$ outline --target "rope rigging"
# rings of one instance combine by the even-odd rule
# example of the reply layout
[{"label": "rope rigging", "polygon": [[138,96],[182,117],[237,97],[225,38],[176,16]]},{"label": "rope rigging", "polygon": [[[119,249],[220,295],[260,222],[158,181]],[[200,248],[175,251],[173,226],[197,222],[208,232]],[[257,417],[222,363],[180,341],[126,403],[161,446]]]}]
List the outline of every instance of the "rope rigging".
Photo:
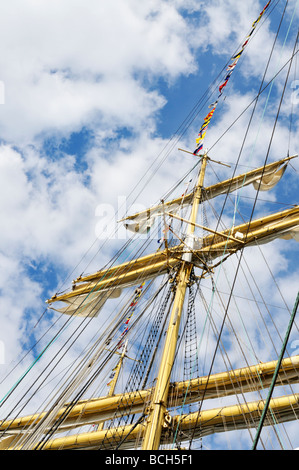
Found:
[{"label": "rope rigging", "polygon": [[[197,277],[193,267],[188,285],[188,300],[180,330],[174,365],[171,373],[175,380],[177,369],[182,365],[184,382],[183,397],[173,397],[169,407],[173,411],[179,409],[182,417],[184,409],[192,410],[191,397],[196,396],[194,391],[190,392],[187,382],[200,377],[199,362],[202,358],[201,343],[207,324],[214,334],[213,351],[208,367],[208,379],[203,391],[198,388],[197,424],[190,430],[182,427],[183,419],[174,427],[171,416],[167,411],[166,418],[170,420],[165,425],[167,437],[172,436],[173,444],[180,448],[185,440],[189,440],[189,450],[194,440],[201,439],[204,435],[200,423],[202,409],[210,378],[220,351],[227,370],[234,370],[226,335],[227,329],[233,335],[239,351],[247,364],[249,350],[258,361],[259,355],[247,335],[246,324],[236,303],[235,289],[240,272],[246,277],[240,262],[244,261],[243,248],[237,258],[227,302],[223,302],[220,296],[219,273],[225,271],[223,264],[231,256],[224,250],[220,262],[212,267],[208,253],[202,275]],[[147,416],[147,407],[152,397],[147,398],[142,411],[133,413],[134,397],[154,383],[153,370],[167,326],[167,322],[176,289],[176,267],[146,303],[141,305],[136,320],[132,323],[131,344],[135,358],[131,369],[127,368],[125,374],[126,384],[123,390],[128,398],[120,399],[117,407],[103,425],[106,434],[101,443],[94,446],[99,449],[121,448]],[[25,449],[43,449],[59,429],[74,408],[99,381],[107,371],[121,342],[116,342],[121,327],[128,316],[128,294],[126,299],[122,299],[122,309],[119,305],[113,312],[114,316],[105,320],[105,324],[97,332],[97,339],[86,353],[79,357],[79,375],[74,366],[63,380],[58,394],[54,389],[54,398],[48,400],[47,414],[38,422],[33,422],[17,445]],[[22,405],[21,412],[37,392],[46,382],[54,370],[90,324],[93,319],[86,317],[54,354],[53,362],[45,367],[33,381],[32,387],[36,386],[36,392],[26,398],[27,390],[16,405]],[[235,173],[246,142],[261,93],[270,85],[269,96],[274,82],[274,78],[264,87],[264,82],[288,3],[287,2],[279,25],[258,94],[254,101],[254,106],[233,174]],[[123,254],[127,260],[134,251],[136,257],[150,249],[152,240],[147,239],[136,247],[131,238],[114,256],[112,261],[105,266],[110,269]],[[278,108],[264,163],[266,166],[272,144],[284,96],[297,46],[298,34],[290,61],[284,87]],[[238,338],[238,333],[229,313],[233,306],[237,309],[244,331],[244,336],[248,343]],[[42,352],[42,356],[76,316],[73,312]],[[31,370],[35,362],[2,400],[0,406],[4,404]],[[219,216],[214,210],[214,217],[217,222],[216,231],[222,222],[225,207],[229,198],[227,193]],[[210,305],[206,300],[203,291],[206,287],[203,283],[205,278],[212,282]],[[202,218],[204,227],[208,227],[208,202],[202,203]],[[248,427],[252,439],[250,428],[255,424],[253,417],[242,411],[244,420]],[[183,136],[187,128],[180,127],[172,143],[172,147]],[[258,189],[248,221],[252,221],[259,193]],[[206,315],[205,320],[196,314],[198,301]],[[154,173],[158,170],[168,155],[158,162],[158,157],[154,162],[157,166]],[[183,126],[190,125],[195,116],[190,114]],[[233,218],[240,212],[236,197]],[[168,195],[178,188],[184,182],[182,177]],[[274,426],[274,431],[281,447],[283,447],[282,440]],[[257,284],[256,289],[261,295],[263,305],[267,305]],[[264,327],[271,339],[268,324],[264,320]],[[216,308],[214,304],[216,298],[219,302],[219,309],[215,314]],[[65,405],[63,412],[57,419],[57,412]],[[3,422],[16,410],[15,406],[7,415]],[[267,316],[275,323],[267,306]],[[168,246],[175,240],[175,231],[171,230],[173,237]],[[247,404],[244,393],[242,389],[239,393]],[[188,175],[199,166],[197,161]],[[214,271],[217,266],[221,266],[216,277]],[[263,314],[258,305],[258,309],[261,319]],[[160,234],[161,228],[157,227],[156,234]],[[280,337],[280,330],[275,326],[277,334]],[[256,390],[252,379],[252,390]],[[154,289],[151,282],[148,288]],[[256,304],[255,294],[251,291]],[[268,104],[267,99],[263,115]],[[137,327],[141,328],[133,335]],[[198,341],[199,331],[202,337]],[[242,403],[238,395],[237,402]],[[206,341],[206,352],[209,345]],[[131,426],[128,432],[129,419]],[[290,133],[292,125],[291,116]]]},{"label": "rope rigging", "polygon": [[[128,392],[139,393],[133,391],[145,389],[146,384],[161,337],[163,329],[161,329],[161,324],[165,321],[164,317],[166,312],[169,307],[169,303],[173,290],[172,286],[166,286],[167,290],[160,302],[160,307],[156,308],[153,302],[153,311],[156,311],[155,316],[151,321],[150,329],[149,329],[146,340],[142,336],[139,346],[139,350],[137,353],[138,362],[135,363],[131,371],[124,390],[124,393]],[[112,418],[107,428],[107,435],[100,448],[111,447],[111,437],[109,437],[108,432],[111,428],[118,428],[125,425],[129,420],[132,403],[133,402],[120,400],[119,407],[124,408],[119,418]],[[120,414],[117,409],[115,416]],[[119,435],[115,437],[119,438]],[[145,329],[144,336],[146,333]]]}]

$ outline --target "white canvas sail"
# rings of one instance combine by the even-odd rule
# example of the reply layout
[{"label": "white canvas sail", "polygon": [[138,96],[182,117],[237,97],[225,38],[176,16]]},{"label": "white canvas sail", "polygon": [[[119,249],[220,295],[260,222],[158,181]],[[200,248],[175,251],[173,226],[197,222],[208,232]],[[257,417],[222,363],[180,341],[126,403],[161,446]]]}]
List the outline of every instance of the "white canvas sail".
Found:
[{"label": "white canvas sail", "polygon": [[51,307],[52,309],[64,314],[70,315],[70,316],[74,315],[80,317],[97,317],[108,299],[112,299],[119,298],[123,289],[116,288],[106,292],[96,292],[87,294],[82,294],[66,300],[67,305],[66,307],[58,308]]}]

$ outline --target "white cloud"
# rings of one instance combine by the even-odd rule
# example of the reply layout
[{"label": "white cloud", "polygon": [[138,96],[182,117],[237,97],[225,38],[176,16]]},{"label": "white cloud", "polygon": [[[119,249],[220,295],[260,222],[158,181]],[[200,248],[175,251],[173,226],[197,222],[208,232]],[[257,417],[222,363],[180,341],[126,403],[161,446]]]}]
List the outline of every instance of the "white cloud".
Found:
[{"label": "white cloud", "polygon": [[[177,85],[180,78],[201,69],[201,62],[196,65],[195,56],[209,50],[209,58],[226,60],[250,28],[250,23],[260,12],[261,2],[205,2],[116,0],[109,2],[71,0],[44,2],[13,0],[3,6],[0,21],[0,40],[5,46],[0,57],[1,80],[5,83],[5,104],[0,106],[0,136],[3,142],[0,148],[0,216],[3,223],[0,238],[1,339],[9,336],[7,359],[21,350],[27,326],[25,320],[30,309],[34,322],[42,312],[45,290],[50,289],[43,272],[32,274],[33,269],[57,269],[59,281],[80,261],[95,239],[98,205],[109,203],[115,211],[120,197],[125,199],[128,206],[134,202],[146,205],[155,203],[193,164],[193,157],[170,151],[166,139],[157,134],[157,118],[167,99],[159,87],[160,79],[167,86]],[[261,77],[267,53],[274,35],[267,23],[254,39],[235,82],[231,81],[227,98],[217,119],[207,135],[207,144],[211,145],[251,100],[256,90],[239,93],[238,78]],[[54,138],[58,148],[62,138],[79,131],[84,127],[92,131],[93,136],[82,158],[58,150],[52,154],[43,147],[45,138]],[[216,160],[234,161],[245,127],[246,114],[214,149]],[[260,164],[272,127],[267,119],[250,165]],[[102,243],[97,240],[93,252],[81,265],[91,260],[90,269],[100,269],[115,247],[105,247],[104,252],[93,258]],[[278,124],[279,138],[275,142],[271,158],[281,158],[288,139],[287,126]],[[274,273],[282,274],[286,253],[266,247]],[[250,264],[258,279],[263,281],[263,262],[252,255]],[[197,120],[184,137],[187,148],[193,145],[197,129],[201,123]],[[248,147],[252,148],[257,127],[255,121]],[[265,291],[271,296],[271,288],[265,280]],[[238,351],[231,349],[232,359],[237,358]],[[255,325],[248,324],[249,332],[255,332]],[[257,353],[262,355],[265,350],[260,344]],[[48,326],[48,318],[43,318],[43,326]],[[193,15],[184,17],[181,13],[187,11]],[[285,293],[289,284],[285,282],[282,287]],[[222,278],[220,287],[228,288]],[[140,181],[145,170],[147,176]],[[249,152],[247,147],[244,165]]]},{"label": "white cloud", "polygon": [[15,0],[5,6],[2,17],[0,38],[6,47],[0,59],[2,80],[5,84],[5,105],[0,110],[0,129],[2,138],[17,142],[29,142],[39,134],[47,132],[67,134],[97,120],[97,116],[104,117],[100,124],[115,128],[120,125],[138,127],[139,123],[143,123],[164,104],[164,99],[142,85],[142,77],[163,77],[168,81],[181,74],[194,70],[193,58],[186,40],[186,22],[171,4],[154,1],[142,3],[132,0],[124,2],[101,3],[90,1],[88,7],[80,1],[55,1],[38,5],[34,2],[23,2]]},{"label": "white cloud", "polygon": [[[194,69],[193,59],[184,32],[184,20],[172,5],[155,1],[143,3],[134,1],[106,3],[90,2],[88,7],[80,1],[72,1],[44,3],[14,1],[6,6],[1,17],[1,40],[6,46],[0,60],[2,73],[1,79],[5,85],[5,104],[0,106],[0,133],[3,143],[0,149],[1,185],[0,217],[3,223],[0,237],[1,255],[1,339],[10,336],[10,341],[5,343],[7,362],[22,348],[29,308],[37,320],[43,309],[43,303],[48,284],[43,282],[43,270],[50,275],[49,266],[55,265],[59,279],[63,280],[66,270],[78,263],[95,238],[96,217],[94,212],[98,204],[111,200],[116,188],[126,195],[130,181],[125,181],[123,176],[130,166],[135,171],[147,162],[157,149],[156,145],[147,148],[147,158],[140,160],[140,154],[130,159],[126,152],[117,156],[119,170],[100,157],[108,151],[102,139],[113,136],[119,128],[126,127],[142,135],[149,146],[148,134],[155,130],[154,115],[165,104],[165,99],[152,85],[161,75],[167,82]],[[43,139],[54,137],[59,143],[59,138],[81,130],[84,125],[96,133],[95,161],[86,159],[88,168],[81,173],[76,168],[76,157],[60,153],[60,158],[43,152]],[[102,183],[104,174],[111,166],[111,175],[106,174],[106,186]],[[95,262],[97,268],[103,263],[102,259]],[[113,179],[117,186],[110,185]]]}]

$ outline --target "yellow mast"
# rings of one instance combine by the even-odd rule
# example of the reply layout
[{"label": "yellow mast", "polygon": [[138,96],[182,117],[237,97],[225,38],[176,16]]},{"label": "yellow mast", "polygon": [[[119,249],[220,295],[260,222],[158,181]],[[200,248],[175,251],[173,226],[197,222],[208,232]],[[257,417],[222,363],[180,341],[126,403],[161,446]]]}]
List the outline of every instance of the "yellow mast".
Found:
[{"label": "yellow mast", "polygon": [[[122,367],[123,361],[126,355],[127,345],[127,340],[124,345],[123,350],[121,354],[118,362],[114,370],[115,372],[114,376],[111,381],[109,386],[109,390],[108,392],[107,397],[111,397],[114,396],[115,389],[118,379],[120,372]],[[103,422],[100,422],[96,429],[97,431],[101,431],[103,429],[105,421],[101,421]]]},{"label": "yellow mast", "polygon": [[[271,361],[266,363],[260,363],[255,365],[195,378],[191,380],[173,383],[171,385],[168,398],[168,407],[172,402],[175,396],[179,404],[195,403],[202,399],[213,399],[263,389],[269,386],[278,361]],[[118,410],[122,412],[126,407],[126,403],[130,402],[130,414],[142,412],[144,405],[149,399],[152,393],[151,389],[134,391],[115,395],[110,387],[111,393],[107,396],[96,398],[81,400],[70,410],[61,428],[65,429],[105,421]],[[47,412],[39,414],[26,416],[0,422],[0,432],[6,434],[21,432],[26,432],[34,422],[39,423]],[[299,382],[299,355],[283,359],[278,382],[280,386]],[[57,412],[55,419],[59,419],[65,412],[65,406]],[[188,386],[188,395],[185,399],[185,391]]]},{"label": "yellow mast", "polygon": [[[181,267],[178,274],[177,287],[172,309],[163,352],[155,388],[149,409],[144,435],[143,450],[155,450],[159,448],[161,434],[166,412],[166,408],[169,390],[170,378],[176,351],[176,347],[182,311],[187,287],[193,265],[191,262],[192,257],[192,253],[187,253],[183,255]],[[202,163],[194,196],[191,214],[187,231],[187,239],[186,244],[192,244],[193,235],[196,221],[201,195],[207,163],[207,155],[202,156]]]},{"label": "yellow mast", "polygon": [[[264,399],[240,405],[234,405],[217,408],[201,412],[199,417],[197,412],[186,415],[173,416],[173,422],[174,428],[179,421],[183,429],[187,434],[191,427],[195,427],[196,435],[206,436],[218,432],[255,427],[258,422],[265,403]],[[44,450],[75,449],[97,449],[106,438],[113,439],[113,443],[122,441],[122,435],[117,428],[91,433],[86,433],[57,438],[47,441],[43,448]],[[299,415],[299,394],[293,394],[272,399],[270,403],[272,412],[275,413],[276,423],[287,421]],[[129,437],[122,448],[130,448],[134,447],[134,441],[143,433],[143,424],[136,425],[126,425],[123,432]],[[170,444],[169,436],[163,435],[164,444]]]},{"label": "yellow mast", "polygon": [[[138,392],[140,401],[134,398],[132,412],[142,412],[144,404],[151,400],[148,409],[147,422],[142,425],[143,449],[158,449],[160,442],[164,443],[163,427],[167,419],[167,406],[169,406],[169,398],[173,392],[170,388],[170,377],[175,355],[176,345],[184,299],[193,265],[204,269],[201,258],[205,258],[207,252],[212,260],[223,253],[224,246],[227,253],[233,253],[242,247],[265,241],[277,236],[287,239],[292,238],[292,232],[296,233],[297,240],[299,229],[299,206],[234,227],[233,231],[229,229],[219,232],[208,229],[213,234],[203,238],[201,246],[193,245],[195,227],[199,226],[196,222],[198,207],[202,200],[202,190],[208,156],[204,154],[197,184],[192,194],[193,198],[192,212],[189,220],[182,219],[174,214],[163,211],[163,213],[182,220],[188,224],[187,237],[180,245],[163,250],[94,274],[78,278],[75,282],[83,282],[78,286],[74,286],[71,292],[55,296],[47,302],[63,301],[67,302],[78,295],[84,295],[97,290],[123,287],[136,284],[136,280],[154,276],[164,273],[169,266],[175,268],[179,266],[177,276],[177,288],[166,339],[165,346],[155,388]],[[98,431],[100,432],[103,426],[99,423],[105,422],[118,405],[120,396],[113,396],[118,373],[112,382],[108,397],[80,402],[72,411],[61,427],[66,429],[75,427],[79,424],[99,424]],[[21,425],[26,427],[35,419],[42,419],[41,415],[37,417],[31,416],[3,423],[0,428],[4,431],[8,423],[10,433],[19,432]],[[196,384],[196,396],[191,396],[190,403],[198,400],[198,378]],[[2,448],[10,445],[1,441]],[[230,394],[227,387],[225,385],[225,394]],[[179,382],[176,386],[183,386]],[[186,415],[185,422],[189,421]],[[219,384],[215,387],[219,390]]]},{"label": "yellow mast", "polygon": [[[177,266],[181,261],[184,248],[184,243],[179,244],[179,245],[151,254],[93,274],[75,281],[82,284],[74,285],[71,291],[61,294],[56,295],[47,301],[48,305],[59,301],[67,302],[80,295],[85,295],[91,293],[105,293],[105,290],[121,288],[138,283],[140,279],[145,280],[161,275],[167,272],[168,268]],[[202,246],[199,248],[195,246],[194,249],[189,251],[193,253],[193,262],[197,267],[201,267],[200,259],[208,255],[211,260],[216,258],[225,252],[235,252],[245,246],[249,246],[253,244],[258,244],[263,241],[267,242],[268,237],[280,237],[288,239],[293,230],[297,230],[299,225],[299,206],[295,206],[290,209],[260,218],[234,227],[233,232],[231,228],[218,232],[210,230],[214,235],[208,235],[202,239]],[[191,224],[188,220],[189,225],[197,226],[199,224]]]}]

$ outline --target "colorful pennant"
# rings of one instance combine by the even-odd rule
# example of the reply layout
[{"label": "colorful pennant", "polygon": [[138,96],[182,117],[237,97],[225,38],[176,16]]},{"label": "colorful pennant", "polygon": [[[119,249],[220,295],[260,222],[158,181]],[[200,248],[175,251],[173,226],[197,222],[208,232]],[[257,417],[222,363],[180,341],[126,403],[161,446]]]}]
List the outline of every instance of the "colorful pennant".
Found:
[{"label": "colorful pennant", "polygon": [[210,105],[209,108],[213,108],[211,112],[206,116],[198,134],[196,141],[197,145],[195,151],[192,153],[197,156],[203,148],[203,143],[209,123],[214,113],[219,100],[223,92],[223,90],[226,86],[234,69],[236,66],[255,29],[271,2],[270,0],[266,5],[255,22],[252,25],[252,29],[248,36],[246,37],[245,41],[242,46],[240,51],[231,58],[232,63],[228,66],[226,71],[227,73],[225,77],[223,82],[219,85],[219,95],[217,101]]},{"label": "colorful pennant", "polygon": [[142,293],[143,286],[145,285],[145,281],[135,290],[135,294],[133,299],[131,303],[130,302],[129,311],[126,320],[124,324],[124,329],[120,335],[120,339],[117,345],[118,349],[122,348],[124,338],[127,334],[129,330],[129,329],[128,325],[133,315],[136,308],[136,306]]},{"label": "colorful pennant", "polygon": [[203,124],[200,129],[198,136],[197,140],[196,138],[197,147],[195,151],[194,152],[194,153],[196,156],[203,147],[203,141],[205,137],[208,126],[217,106],[218,102],[217,102],[211,112],[209,112],[207,116],[205,118]]},{"label": "colorful pennant", "polygon": [[[144,287],[145,283],[144,281],[135,291],[133,300],[132,301],[129,306],[129,310],[127,318],[124,324],[124,329],[120,336],[119,342],[117,344],[117,348],[120,349],[124,346],[124,339],[127,334],[129,330],[128,323],[129,325],[130,319],[131,319],[136,308],[136,306],[142,293],[143,285]],[[107,386],[110,386],[114,377],[116,372],[117,366],[114,369],[113,368],[109,377],[111,379],[109,383],[107,383]]]}]

